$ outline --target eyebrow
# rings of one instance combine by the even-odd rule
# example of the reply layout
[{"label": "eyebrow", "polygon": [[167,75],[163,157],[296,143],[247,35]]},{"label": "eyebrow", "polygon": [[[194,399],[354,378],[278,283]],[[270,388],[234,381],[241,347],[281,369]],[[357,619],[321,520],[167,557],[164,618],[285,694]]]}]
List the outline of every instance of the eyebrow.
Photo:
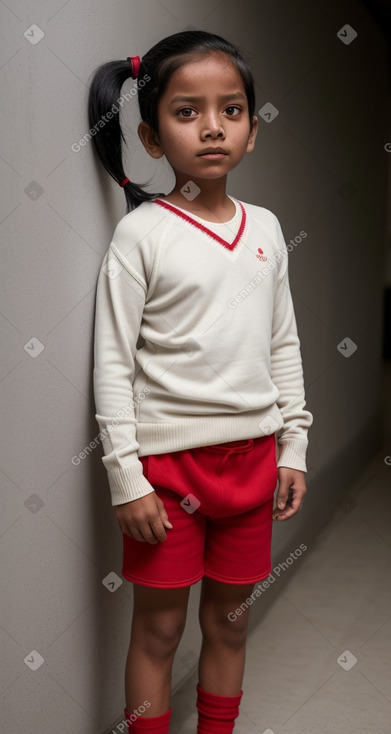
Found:
[{"label": "eyebrow", "polygon": [[[201,96],[176,96],[169,103],[172,104],[178,102],[197,102],[201,101],[205,98]],[[239,92],[223,95],[219,95],[219,99],[223,100],[238,99],[246,99],[244,95]]]}]

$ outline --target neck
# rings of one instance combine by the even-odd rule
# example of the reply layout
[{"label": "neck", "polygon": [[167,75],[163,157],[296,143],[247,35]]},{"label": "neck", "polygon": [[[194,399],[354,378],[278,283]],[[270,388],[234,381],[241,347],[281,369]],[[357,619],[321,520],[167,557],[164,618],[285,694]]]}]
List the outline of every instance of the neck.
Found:
[{"label": "neck", "polygon": [[[217,179],[210,180],[191,178],[184,176],[177,176],[175,186],[168,196],[169,199],[176,200],[179,206],[185,208],[189,207],[195,212],[198,210],[217,212],[224,209],[230,204],[230,200],[226,193],[226,185],[227,175]],[[181,189],[185,188],[189,180],[200,189],[199,193],[192,199],[187,199],[185,193],[181,193]],[[190,194],[191,192],[191,184],[190,186]]]}]

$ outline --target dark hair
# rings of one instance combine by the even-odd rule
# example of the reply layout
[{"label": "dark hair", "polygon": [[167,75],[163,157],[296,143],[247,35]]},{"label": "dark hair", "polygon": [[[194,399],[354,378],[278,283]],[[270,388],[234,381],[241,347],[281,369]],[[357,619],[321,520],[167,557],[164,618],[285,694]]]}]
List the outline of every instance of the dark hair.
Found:
[{"label": "dark hair", "polygon": [[[254,81],[250,67],[238,48],[218,35],[199,30],[190,30],[171,35],[163,39],[150,49],[142,58],[137,79],[138,101],[142,120],[148,123],[155,134],[159,136],[158,117],[157,112],[159,99],[164,92],[173,73],[186,64],[189,54],[207,54],[217,50],[226,53],[239,72],[243,81],[248,103],[251,130],[253,126],[255,103]],[[101,162],[111,176],[120,184],[126,177],[123,167],[122,154],[122,141],[126,144],[119,118],[121,103],[119,109],[115,104],[121,98],[121,89],[125,81],[133,75],[130,60],[106,62],[95,70],[89,90],[88,106],[89,124],[94,131],[92,139]],[[128,212],[144,202],[166,194],[153,194],[147,192],[138,185],[130,181],[124,185],[124,190]],[[106,120],[106,114],[116,109],[110,118]]]}]

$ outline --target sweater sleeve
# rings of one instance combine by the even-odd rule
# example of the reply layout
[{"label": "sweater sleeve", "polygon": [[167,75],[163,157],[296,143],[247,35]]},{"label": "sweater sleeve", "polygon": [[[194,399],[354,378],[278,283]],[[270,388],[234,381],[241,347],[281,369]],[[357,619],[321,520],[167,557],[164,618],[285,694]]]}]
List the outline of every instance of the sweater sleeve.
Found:
[{"label": "sweater sleeve", "polygon": [[143,474],[143,467],[138,455],[139,444],[136,439],[136,424],[133,395],[133,382],[135,374],[135,355],[147,290],[144,278],[122,256],[112,242],[105,256],[100,269],[96,291],[94,347],[94,392],[96,411],[95,417],[100,427],[104,455],[102,461],[107,471],[113,506],[137,499],[155,490]]},{"label": "sweater sleeve", "polygon": [[306,454],[308,443],[308,428],[312,425],[313,417],[311,413],[305,409],[305,399],[304,380],[299,338],[289,282],[288,263],[288,253],[279,221],[276,219],[279,247],[282,257],[281,266],[275,293],[272,328],[271,351],[271,377],[272,381],[279,391],[279,396],[276,401],[284,420],[284,425],[276,433],[279,450],[277,465],[288,467],[306,472]]}]

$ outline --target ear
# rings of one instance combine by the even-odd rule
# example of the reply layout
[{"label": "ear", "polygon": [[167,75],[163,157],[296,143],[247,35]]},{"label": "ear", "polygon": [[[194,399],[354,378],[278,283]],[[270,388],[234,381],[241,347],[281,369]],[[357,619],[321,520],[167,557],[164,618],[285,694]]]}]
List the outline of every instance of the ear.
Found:
[{"label": "ear", "polygon": [[158,139],[153,132],[149,124],[144,121],[141,121],[138,127],[138,134],[142,143],[150,156],[154,158],[161,158],[164,154],[162,150]]},{"label": "ear", "polygon": [[253,151],[255,146],[255,142],[257,134],[258,128],[258,118],[257,116],[253,116],[253,127],[248,140],[246,151],[246,153],[249,153]]}]

